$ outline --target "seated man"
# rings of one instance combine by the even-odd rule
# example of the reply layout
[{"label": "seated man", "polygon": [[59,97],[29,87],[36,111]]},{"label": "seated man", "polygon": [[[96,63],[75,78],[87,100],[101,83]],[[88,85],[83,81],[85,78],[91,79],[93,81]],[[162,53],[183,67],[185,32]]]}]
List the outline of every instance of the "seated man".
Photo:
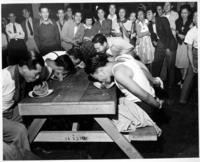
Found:
[{"label": "seated man", "polygon": [[30,146],[28,138],[28,134],[26,129],[24,125],[19,122],[23,122],[19,114],[17,104],[25,95],[26,85],[28,83],[33,82],[39,78],[41,72],[43,67],[44,67],[44,61],[41,56],[37,53],[24,51],[21,51],[21,56],[18,64],[17,65],[9,66],[6,68],[2,70],[2,96],[3,118],[3,141],[8,144],[10,145],[11,144],[23,150],[27,150],[30,151]]}]

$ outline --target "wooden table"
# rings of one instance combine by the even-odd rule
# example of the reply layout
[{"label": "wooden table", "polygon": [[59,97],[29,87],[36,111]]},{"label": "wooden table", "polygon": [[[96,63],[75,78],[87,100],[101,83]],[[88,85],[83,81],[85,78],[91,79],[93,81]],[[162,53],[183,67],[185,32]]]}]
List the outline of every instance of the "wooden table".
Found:
[{"label": "wooden table", "polygon": [[[42,98],[32,98],[28,97],[23,100],[19,103],[19,112],[21,116],[33,116],[35,117],[28,129],[29,136],[30,142],[36,141],[51,142],[115,142],[121,149],[129,158],[140,158],[142,157],[138,151],[132,146],[128,139],[117,130],[110,119],[110,116],[117,114],[117,108],[116,91],[115,87],[108,90],[100,90],[94,87],[88,80],[87,76],[82,69],[77,72],[77,73],[65,78],[63,82],[49,80],[49,87],[54,89],[54,92],[50,95],[46,97]],[[67,115],[91,115],[98,124],[102,127],[103,131],[79,131],[75,128],[77,128],[77,123],[74,123],[73,126],[72,131],[39,131],[47,119],[47,116],[52,116]],[[142,137],[141,134],[137,137]]]}]

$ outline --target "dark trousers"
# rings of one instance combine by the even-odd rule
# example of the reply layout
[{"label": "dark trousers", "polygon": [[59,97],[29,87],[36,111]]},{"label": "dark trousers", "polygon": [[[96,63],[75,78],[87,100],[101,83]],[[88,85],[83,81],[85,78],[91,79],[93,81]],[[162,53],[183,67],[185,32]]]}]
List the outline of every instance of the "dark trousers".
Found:
[{"label": "dark trousers", "polygon": [[19,122],[23,121],[19,115],[18,109],[17,105],[14,109],[10,109],[3,112],[3,141],[8,144],[11,144],[21,149],[28,150],[30,150],[30,145],[29,143],[27,130],[23,124]]},{"label": "dark trousers", "polygon": [[155,76],[160,76],[160,77],[163,81],[167,81],[170,88],[173,85],[175,77],[175,64],[176,52],[175,50],[168,52],[166,52],[166,50],[163,44],[159,40],[157,46],[155,50],[154,60],[152,64],[152,75]]}]

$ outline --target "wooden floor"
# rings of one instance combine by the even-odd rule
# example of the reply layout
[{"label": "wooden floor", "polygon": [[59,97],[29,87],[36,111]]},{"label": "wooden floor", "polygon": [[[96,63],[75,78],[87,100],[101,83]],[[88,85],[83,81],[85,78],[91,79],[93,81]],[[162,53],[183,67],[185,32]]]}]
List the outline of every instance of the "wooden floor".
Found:
[{"label": "wooden floor", "polygon": [[[177,85],[173,89],[173,105],[167,105],[160,113],[159,125],[163,132],[162,136],[158,140],[157,142],[133,142],[134,145],[142,155],[145,158],[162,158],[185,157],[198,157],[199,150],[198,147],[198,90],[196,85],[193,89],[191,97],[188,104],[184,106],[178,104],[178,100],[180,89]],[[127,159],[126,155],[113,143],[72,143],[74,144],[66,143],[33,143],[32,148],[33,152],[38,155],[42,159],[86,159],[90,158],[95,159]],[[62,125],[57,124],[62,130]],[[48,150],[50,152],[44,152]]]}]

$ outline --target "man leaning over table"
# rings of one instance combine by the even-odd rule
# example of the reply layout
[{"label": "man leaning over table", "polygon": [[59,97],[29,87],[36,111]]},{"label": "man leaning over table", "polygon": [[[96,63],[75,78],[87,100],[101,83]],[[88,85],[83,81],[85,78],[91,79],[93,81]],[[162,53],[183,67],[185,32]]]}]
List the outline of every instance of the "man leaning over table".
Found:
[{"label": "man leaning over table", "polygon": [[[3,120],[3,139],[4,143],[8,144],[8,146],[13,146],[22,150],[30,152],[30,145],[29,143],[27,130],[23,124],[21,123],[22,119],[20,115],[19,114],[17,105],[19,101],[25,97],[25,95],[26,87],[27,83],[33,82],[39,78],[41,72],[44,65],[44,61],[40,55],[36,53],[33,52],[21,51],[21,56],[18,64],[17,65],[9,66],[8,67],[3,69],[2,72],[2,98]],[[3,155],[7,156],[10,149],[11,151],[10,147],[4,147],[3,150],[5,154]],[[6,159],[10,159],[10,157],[3,157]]]}]

